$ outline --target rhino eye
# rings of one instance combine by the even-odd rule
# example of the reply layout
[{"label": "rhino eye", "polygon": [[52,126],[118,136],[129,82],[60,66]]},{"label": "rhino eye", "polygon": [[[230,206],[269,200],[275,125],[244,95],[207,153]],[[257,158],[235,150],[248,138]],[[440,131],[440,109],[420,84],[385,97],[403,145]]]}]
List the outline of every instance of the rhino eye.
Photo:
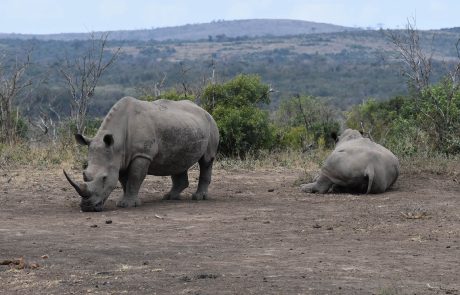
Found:
[{"label": "rhino eye", "polygon": [[88,165],[88,162],[86,161],[82,164],[82,167],[83,169],[87,169]]}]

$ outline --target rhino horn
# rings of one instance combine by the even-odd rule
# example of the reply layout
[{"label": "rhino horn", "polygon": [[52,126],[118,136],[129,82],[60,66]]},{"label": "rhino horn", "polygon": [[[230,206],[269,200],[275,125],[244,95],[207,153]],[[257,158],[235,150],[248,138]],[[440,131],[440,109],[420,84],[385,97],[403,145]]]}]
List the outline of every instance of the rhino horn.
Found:
[{"label": "rhino horn", "polygon": [[64,169],[63,172],[65,176],[68,181],[75,189],[79,195],[83,198],[88,198],[90,197],[90,193],[87,187],[87,185],[86,183],[80,184],[75,183],[69,176]]}]

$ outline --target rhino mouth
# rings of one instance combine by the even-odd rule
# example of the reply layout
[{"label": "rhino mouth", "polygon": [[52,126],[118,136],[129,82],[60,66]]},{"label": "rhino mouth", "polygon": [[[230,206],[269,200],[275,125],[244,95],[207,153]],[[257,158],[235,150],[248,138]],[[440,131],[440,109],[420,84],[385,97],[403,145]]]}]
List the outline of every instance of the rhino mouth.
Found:
[{"label": "rhino mouth", "polygon": [[81,202],[80,207],[83,212],[99,212],[103,210],[105,199],[101,200],[96,203],[93,202],[92,199],[94,200],[90,191],[88,188],[88,182],[85,181],[84,183],[78,183],[72,180],[65,170],[64,169],[64,174],[69,183],[74,187],[77,192],[82,198]]},{"label": "rhino mouth", "polygon": [[89,203],[91,202],[84,202],[83,200],[80,206],[80,207],[83,212],[99,212],[103,211],[104,203],[105,202],[101,201],[95,204]]}]

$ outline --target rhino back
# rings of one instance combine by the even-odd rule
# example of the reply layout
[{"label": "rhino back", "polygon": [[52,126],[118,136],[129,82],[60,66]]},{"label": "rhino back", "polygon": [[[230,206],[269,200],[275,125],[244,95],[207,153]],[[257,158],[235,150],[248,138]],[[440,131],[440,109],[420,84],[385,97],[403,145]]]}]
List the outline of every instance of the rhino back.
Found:
[{"label": "rhino back", "polygon": [[335,183],[341,185],[355,185],[367,181],[366,170],[370,164],[375,173],[374,180],[375,186],[380,188],[383,187],[387,188],[394,182],[399,174],[399,164],[397,158],[388,150],[382,146],[371,141],[365,138],[351,140],[342,144],[336,148],[326,160],[322,172]]},{"label": "rhino back", "polygon": [[[130,132],[134,132],[137,139],[133,140],[142,145],[144,152],[151,158],[152,162],[149,169],[149,174],[158,175],[169,175],[181,173],[198,161],[206,151],[210,137],[211,126],[214,122],[208,113],[193,103],[186,101],[181,101],[177,102],[164,100],[159,100],[154,102],[145,104],[143,101],[139,106],[138,113],[135,120],[136,124],[130,126]],[[134,147],[135,151],[139,147]]]}]

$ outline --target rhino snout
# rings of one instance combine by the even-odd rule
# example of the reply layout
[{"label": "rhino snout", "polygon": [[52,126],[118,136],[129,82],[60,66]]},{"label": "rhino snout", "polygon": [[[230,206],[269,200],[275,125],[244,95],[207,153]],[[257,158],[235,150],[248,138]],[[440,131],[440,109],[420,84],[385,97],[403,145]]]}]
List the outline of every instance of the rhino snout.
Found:
[{"label": "rhino snout", "polygon": [[84,212],[99,212],[103,211],[104,203],[103,201],[99,201],[98,203],[94,204],[90,202],[88,202],[82,201],[80,205],[81,210]]}]

